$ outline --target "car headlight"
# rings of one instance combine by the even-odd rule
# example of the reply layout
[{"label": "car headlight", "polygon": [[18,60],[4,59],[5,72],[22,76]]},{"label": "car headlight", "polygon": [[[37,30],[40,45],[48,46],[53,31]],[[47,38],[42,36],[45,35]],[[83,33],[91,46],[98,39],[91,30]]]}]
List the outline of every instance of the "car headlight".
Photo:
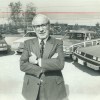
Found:
[{"label": "car headlight", "polygon": [[80,50],[79,53],[80,54],[81,54]]},{"label": "car headlight", "polygon": [[77,55],[78,54],[81,54],[81,51],[76,50]]},{"label": "car headlight", "polygon": [[66,48],[66,52],[70,52],[70,48]]},{"label": "car headlight", "polygon": [[97,57],[93,56],[93,58],[95,61]]},{"label": "car headlight", "polygon": [[63,45],[63,51],[67,50],[66,49],[65,45],[64,47]]},{"label": "car headlight", "polygon": [[100,58],[98,58],[97,61],[100,61]]}]

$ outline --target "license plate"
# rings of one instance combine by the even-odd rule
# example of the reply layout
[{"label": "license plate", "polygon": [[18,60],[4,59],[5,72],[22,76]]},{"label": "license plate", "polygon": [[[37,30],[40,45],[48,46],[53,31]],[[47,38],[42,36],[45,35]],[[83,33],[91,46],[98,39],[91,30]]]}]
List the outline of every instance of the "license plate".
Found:
[{"label": "license plate", "polygon": [[78,58],[78,63],[82,65],[84,65],[84,64],[83,60],[82,60]]}]

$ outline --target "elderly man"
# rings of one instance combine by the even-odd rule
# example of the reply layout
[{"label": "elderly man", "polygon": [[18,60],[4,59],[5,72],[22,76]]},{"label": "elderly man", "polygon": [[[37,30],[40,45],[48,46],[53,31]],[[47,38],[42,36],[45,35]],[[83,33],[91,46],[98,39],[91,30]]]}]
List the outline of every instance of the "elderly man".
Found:
[{"label": "elderly man", "polygon": [[20,67],[21,71],[25,72],[23,87],[22,92],[23,96],[27,99],[25,100],[67,100],[66,97],[66,91],[63,77],[61,71],[64,67],[64,63],[63,46],[63,42],[54,38],[49,35],[50,29],[50,22],[48,18],[44,15],[40,14],[37,14],[34,18],[32,22],[33,27],[34,27],[37,37],[37,38],[25,41],[24,46],[24,50],[20,59]]}]

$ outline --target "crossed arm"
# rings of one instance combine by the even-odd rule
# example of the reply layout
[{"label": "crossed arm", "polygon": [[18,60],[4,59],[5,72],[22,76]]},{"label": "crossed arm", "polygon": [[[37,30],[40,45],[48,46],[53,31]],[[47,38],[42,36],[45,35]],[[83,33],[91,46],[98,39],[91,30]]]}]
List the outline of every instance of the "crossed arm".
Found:
[{"label": "crossed arm", "polygon": [[37,58],[37,56],[32,52],[31,51],[31,56],[29,56],[28,44],[26,43],[25,42],[24,50],[20,59],[20,69],[25,72],[27,73],[36,75],[38,77],[41,73],[42,72],[51,71],[58,70],[62,70],[64,66],[64,62],[63,47],[62,42],[60,42],[55,48],[55,52],[51,54],[51,56],[46,59],[42,58]]}]

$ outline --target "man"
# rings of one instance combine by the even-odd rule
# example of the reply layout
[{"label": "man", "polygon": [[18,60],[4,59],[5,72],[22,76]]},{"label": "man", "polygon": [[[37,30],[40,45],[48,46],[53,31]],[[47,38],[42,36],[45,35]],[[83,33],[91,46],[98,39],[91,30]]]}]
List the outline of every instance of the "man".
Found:
[{"label": "man", "polygon": [[20,67],[21,71],[25,72],[25,75],[24,80],[22,93],[26,100],[67,100],[66,97],[66,91],[64,83],[64,80],[61,71],[64,67],[64,61],[63,48],[63,44],[61,40],[54,39],[54,38],[49,35],[50,27],[50,22],[48,18],[45,15],[39,14],[37,15],[36,15],[32,22],[32,24],[35,30],[37,37],[37,38],[25,41],[24,48],[24,50],[20,59]]}]

